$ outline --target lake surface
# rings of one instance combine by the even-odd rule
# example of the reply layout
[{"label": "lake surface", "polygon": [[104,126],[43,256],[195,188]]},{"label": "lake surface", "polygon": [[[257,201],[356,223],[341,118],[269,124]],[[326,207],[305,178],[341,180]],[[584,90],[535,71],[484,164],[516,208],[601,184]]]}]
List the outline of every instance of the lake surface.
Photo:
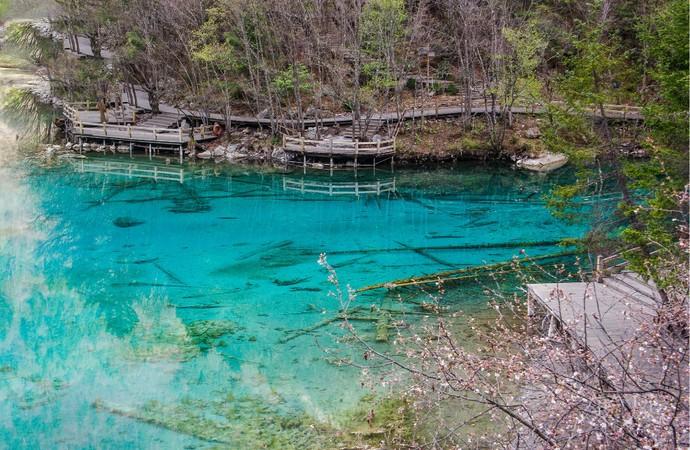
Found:
[{"label": "lake surface", "polygon": [[[85,162],[47,161],[17,152],[13,129],[0,125],[0,448],[205,448],[220,444],[235,448],[325,447],[321,426],[337,429],[354,414],[371,391],[361,384],[360,370],[338,362],[362,355],[340,339],[344,333],[336,318],[340,306],[317,259],[326,252],[343,286],[357,287],[456,268],[508,260],[524,249],[533,256],[559,252],[558,240],[583,236],[586,225],[568,225],[550,216],[541,195],[569,176],[568,170],[546,176],[515,171],[507,167],[467,164],[447,169],[345,174],[308,174],[202,165],[179,167],[138,159],[141,178],[113,167],[130,159],[94,157]],[[425,317],[414,302],[400,302],[380,289],[358,296],[353,306],[397,308],[412,327]],[[455,288],[448,296],[447,308],[482,315],[487,309],[482,290],[475,285]],[[392,349],[378,337],[377,322],[357,323],[362,336],[384,352]]]},{"label": "lake surface", "polygon": [[[395,193],[332,196],[289,189],[302,183],[328,190],[331,182],[355,182],[351,175],[334,176],[270,173],[241,168],[184,175],[184,183],[83,172],[79,161],[47,167],[30,163],[5,164],[0,171],[0,439],[10,447],[122,447],[204,445],[204,441],[188,434],[145,422],[142,410],[168,421],[194,415],[239,429],[275,422],[275,416],[303,415],[315,421],[337,424],[339,416],[354,408],[366,390],[360,387],[358,369],[332,364],[334,355],[323,350],[332,347],[341,358],[353,351],[335,339],[342,334],[336,323],[292,339],[294,331],[314,325],[337,314],[339,303],[327,295],[331,286],[316,259],[325,251],[343,283],[356,287],[459,267],[509,260],[529,243],[542,242],[527,248],[530,256],[557,252],[556,240],[583,235],[585,228],[565,225],[549,215],[540,195],[563,175],[534,175],[499,167],[466,165],[450,170],[361,173],[357,180],[363,186],[395,182]],[[471,291],[453,298],[462,309],[480,309],[486,299]],[[358,298],[356,304],[382,304],[386,292],[374,291]],[[214,405],[221,400],[237,409],[231,419],[220,416]],[[293,440],[292,431],[278,427],[270,433]]]}]

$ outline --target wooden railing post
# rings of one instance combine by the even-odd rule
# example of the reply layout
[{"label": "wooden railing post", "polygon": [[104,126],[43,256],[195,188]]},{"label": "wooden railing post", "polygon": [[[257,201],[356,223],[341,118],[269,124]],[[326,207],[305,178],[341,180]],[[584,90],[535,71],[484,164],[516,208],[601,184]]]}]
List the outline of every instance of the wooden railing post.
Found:
[{"label": "wooden railing post", "polygon": [[598,282],[602,282],[604,274],[604,268],[603,259],[602,255],[597,255],[595,271],[595,280]]},{"label": "wooden railing post", "polygon": [[129,138],[132,138],[132,134],[131,125],[128,124],[127,126],[128,134]]}]

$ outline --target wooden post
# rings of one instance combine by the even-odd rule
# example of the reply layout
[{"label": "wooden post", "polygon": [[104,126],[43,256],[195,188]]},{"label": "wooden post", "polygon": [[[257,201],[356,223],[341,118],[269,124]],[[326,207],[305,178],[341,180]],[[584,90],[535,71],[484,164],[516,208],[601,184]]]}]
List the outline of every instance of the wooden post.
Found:
[{"label": "wooden post", "polygon": [[304,137],[302,136],[300,136],[300,145],[303,157],[303,174],[306,174],[306,159],[305,146]]},{"label": "wooden post", "polygon": [[183,147],[181,144],[179,147],[179,156],[180,164],[183,164]]},{"label": "wooden post", "polygon": [[595,271],[595,278],[597,282],[602,282],[603,276],[604,276],[603,259],[602,255],[597,255]]},{"label": "wooden post", "polygon": [[83,141],[81,137],[79,139],[79,153],[82,154],[83,152]]},{"label": "wooden post", "polygon": [[551,313],[550,320],[547,335],[550,338],[554,336],[555,336],[557,329],[557,321],[556,317],[552,314]]},{"label": "wooden post", "polygon": [[148,150],[149,156],[149,160],[152,160],[152,153],[153,149],[152,148],[152,144],[149,143],[149,152]]},{"label": "wooden post", "polygon": [[535,306],[535,300],[532,295],[531,292],[528,292],[527,301],[527,314],[528,318],[532,318],[536,315]]},{"label": "wooden post", "polygon": [[182,128],[180,128],[178,129],[179,133],[179,142],[182,143],[183,139]]},{"label": "wooden post", "polygon": [[355,146],[355,153],[354,166],[356,170],[358,164],[358,160],[359,142],[357,141],[354,142]]},{"label": "wooden post", "polygon": [[132,138],[132,134],[131,125],[127,125],[128,133],[129,137]]},{"label": "wooden post", "polygon": [[133,145],[130,141],[129,146],[129,155],[131,159],[132,157],[132,155]]},{"label": "wooden post", "polygon": [[330,142],[329,152],[330,160],[330,174],[332,177],[333,173],[333,164],[334,166],[332,153],[333,151],[333,139],[331,139]]},{"label": "wooden post", "polygon": [[154,141],[157,141],[157,136],[156,129],[154,128],[152,129],[153,133]]},{"label": "wooden post", "polygon": [[184,182],[184,169],[181,169],[179,175],[179,179],[181,184],[185,183]]},{"label": "wooden post", "polygon": [[104,135],[107,136],[107,131],[106,124],[104,123],[102,124],[103,126]]}]

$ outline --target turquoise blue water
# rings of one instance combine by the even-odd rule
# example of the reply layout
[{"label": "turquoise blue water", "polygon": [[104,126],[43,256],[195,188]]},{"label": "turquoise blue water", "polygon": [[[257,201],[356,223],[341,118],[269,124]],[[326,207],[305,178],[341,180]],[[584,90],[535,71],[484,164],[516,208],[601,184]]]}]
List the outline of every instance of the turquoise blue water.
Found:
[{"label": "turquoise blue water", "polygon": [[[471,164],[445,169],[348,174],[288,174],[244,168],[187,167],[183,183],[81,171],[77,164],[5,164],[0,170],[0,440],[6,448],[170,448],[209,446],[208,437],[175,423],[196,421],[228,432],[220,441],[240,449],[254,442],[281,447],[279,439],[306,444],[317,442],[309,431],[276,423],[276,417],[304,416],[317,423],[337,424],[340,416],[355,407],[367,390],[360,385],[360,369],[333,363],[356,352],[336,339],[343,334],[337,321],[297,337],[294,330],[311,327],[337,314],[339,303],[328,293],[331,286],[316,259],[325,252],[343,284],[356,288],[415,275],[510,259],[524,248],[531,256],[556,252],[558,239],[583,236],[586,225],[568,225],[550,216],[540,195],[569,176],[568,170],[546,176],[515,171],[506,167]],[[363,190],[377,182],[391,193],[334,196],[288,189],[306,181],[328,191],[330,183],[356,183]],[[469,293],[452,297],[459,308],[481,307],[486,298]],[[381,289],[359,297],[354,303],[368,305],[389,301]],[[363,324],[362,333],[372,338],[374,330]]]}]

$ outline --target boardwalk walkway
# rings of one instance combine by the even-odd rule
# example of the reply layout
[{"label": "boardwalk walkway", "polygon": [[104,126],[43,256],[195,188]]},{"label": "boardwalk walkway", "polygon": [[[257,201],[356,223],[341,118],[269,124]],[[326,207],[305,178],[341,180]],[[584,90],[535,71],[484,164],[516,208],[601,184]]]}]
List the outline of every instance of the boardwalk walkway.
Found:
[{"label": "boardwalk walkway", "polygon": [[633,272],[625,270],[619,273],[610,275],[597,282],[531,284],[527,286],[528,292],[528,315],[533,318],[538,317],[544,312],[542,326],[547,325],[547,336],[553,336],[558,332],[562,332],[569,336],[581,347],[589,350],[604,370],[619,370],[621,361],[631,360],[635,366],[651,374],[656,372],[659,368],[651,366],[648,360],[637,351],[637,347],[632,340],[636,337],[639,329],[654,322],[661,297],[654,284],[643,280],[640,276]]}]

